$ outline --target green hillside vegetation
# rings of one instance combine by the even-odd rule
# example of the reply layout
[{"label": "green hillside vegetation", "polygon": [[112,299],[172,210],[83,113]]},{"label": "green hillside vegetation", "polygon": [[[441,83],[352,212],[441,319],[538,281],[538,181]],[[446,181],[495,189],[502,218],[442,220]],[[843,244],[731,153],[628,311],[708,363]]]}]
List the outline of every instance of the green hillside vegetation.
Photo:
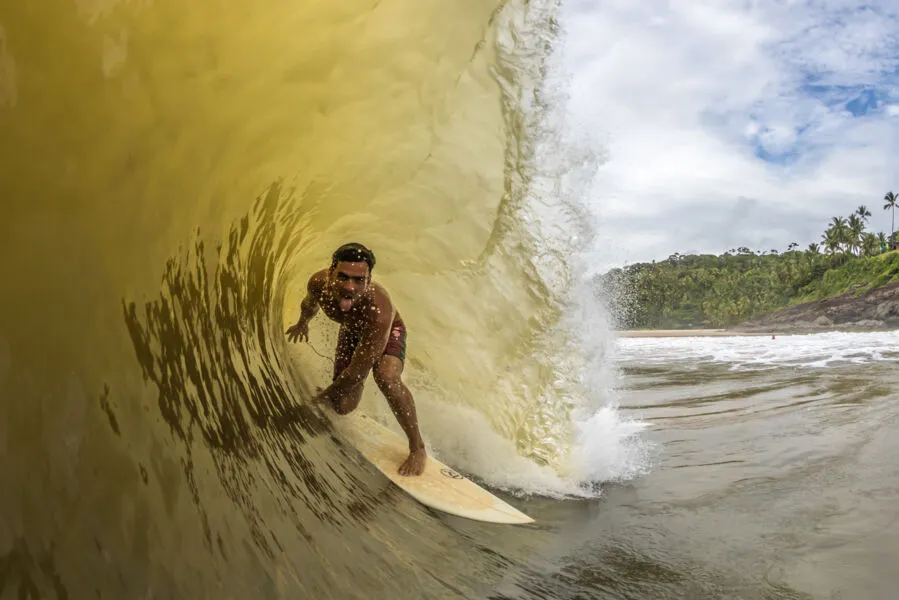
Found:
[{"label": "green hillside vegetation", "polygon": [[[848,218],[834,217],[821,237],[821,243],[812,243],[804,250],[799,250],[797,243],[791,243],[786,251],[754,251],[744,247],[733,249],[721,255],[681,255],[676,253],[661,262],[641,263],[610,271],[600,277],[600,287],[608,297],[619,327],[629,329],[676,329],[732,326],[795,304],[824,299],[847,293],[857,294],[899,279],[899,252],[895,251],[897,237],[894,231],[889,238],[883,233],[875,234],[866,230],[866,220],[871,214],[865,206],[861,206]],[[894,211],[898,197],[891,192],[885,196],[884,209]]]}]

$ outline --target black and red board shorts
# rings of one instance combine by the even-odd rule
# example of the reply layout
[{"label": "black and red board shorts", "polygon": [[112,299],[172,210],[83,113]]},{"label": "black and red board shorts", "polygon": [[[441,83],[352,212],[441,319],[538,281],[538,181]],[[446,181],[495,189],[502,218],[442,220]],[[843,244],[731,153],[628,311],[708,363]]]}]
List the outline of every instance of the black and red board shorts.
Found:
[{"label": "black and red board shorts", "polygon": [[[352,333],[342,326],[338,338],[337,348],[335,353],[334,370],[333,378],[335,379],[348,367],[359,342],[359,336]],[[392,355],[405,362],[407,330],[404,323],[398,313],[391,326],[389,337],[382,355]]]}]

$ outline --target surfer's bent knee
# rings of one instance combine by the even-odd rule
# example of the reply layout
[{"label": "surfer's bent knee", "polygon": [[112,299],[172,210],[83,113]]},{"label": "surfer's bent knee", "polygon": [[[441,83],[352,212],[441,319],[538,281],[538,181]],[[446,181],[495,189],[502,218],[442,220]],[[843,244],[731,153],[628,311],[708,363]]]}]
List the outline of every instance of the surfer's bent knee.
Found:
[{"label": "surfer's bent knee", "polygon": [[375,382],[382,391],[387,391],[396,388],[402,384],[401,374],[403,365],[400,361],[398,364],[394,361],[384,361],[382,357],[382,361],[377,365],[373,372],[373,377]]},{"label": "surfer's bent knee", "polygon": [[363,385],[359,384],[356,388],[339,399],[337,402],[333,403],[333,408],[338,415],[347,415],[357,408],[361,400],[363,389]]},{"label": "surfer's bent knee", "polygon": [[347,406],[342,403],[338,403],[334,408],[335,412],[339,415],[343,416],[348,414],[352,412],[357,406]]}]

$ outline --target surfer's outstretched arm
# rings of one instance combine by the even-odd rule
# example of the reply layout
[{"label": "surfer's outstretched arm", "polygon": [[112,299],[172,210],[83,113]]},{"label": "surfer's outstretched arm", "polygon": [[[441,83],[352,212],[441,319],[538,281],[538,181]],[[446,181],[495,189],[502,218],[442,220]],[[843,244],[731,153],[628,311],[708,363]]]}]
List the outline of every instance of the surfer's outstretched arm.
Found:
[{"label": "surfer's outstretched arm", "polygon": [[291,342],[295,342],[298,340],[308,341],[308,329],[309,321],[319,312],[318,296],[321,286],[321,277],[319,272],[311,277],[307,284],[307,293],[301,303],[301,312],[300,317],[297,323],[288,328],[285,333]]}]

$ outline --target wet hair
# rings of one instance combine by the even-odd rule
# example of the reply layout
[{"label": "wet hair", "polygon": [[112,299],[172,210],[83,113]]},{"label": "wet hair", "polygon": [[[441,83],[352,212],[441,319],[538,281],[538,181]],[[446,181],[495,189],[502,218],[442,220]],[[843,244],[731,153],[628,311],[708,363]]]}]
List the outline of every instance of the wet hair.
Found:
[{"label": "wet hair", "polygon": [[348,243],[339,247],[332,255],[331,269],[335,268],[338,262],[364,262],[368,264],[370,273],[373,269],[376,261],[373,252],[363,245],[358,243]]}]

